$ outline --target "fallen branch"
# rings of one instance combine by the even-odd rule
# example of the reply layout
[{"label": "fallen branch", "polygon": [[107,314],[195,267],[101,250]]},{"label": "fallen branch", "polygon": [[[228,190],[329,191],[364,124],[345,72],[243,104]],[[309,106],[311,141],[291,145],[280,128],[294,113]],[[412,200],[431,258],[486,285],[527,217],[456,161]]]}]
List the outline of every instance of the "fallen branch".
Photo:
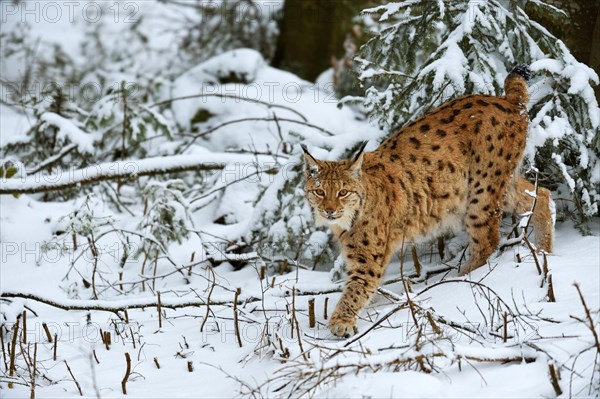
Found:
[{"label": "fallen branch", "polygon": [[[21,293],[15,292],[4,292],[0,294],[0,298],[19,298],[32,300],[67,311],[76,310],[87,311],[91,310],[111,312],[117,314],[128,309],[133,309],[156,308],[158,304],[155,298],[150,298],[130,300],[111,301],[99,300],[69,300],[59,301],[42,297],[34,294]],[[205,305],[216,306],[233,306],[233,302],[229,300],[217,301],[208,301],[201,299],[189,300],[185,300],[178,298],[161,298],[161,308],[175,309],[179,308],[205,306]],[[248,298],[238,299],[238,304],[258,302],[261,299],[253,297],[246,297]]]},{"label": "fallen branch", "polygon": [[299,367],[295,364],[284,367],[276,372],[276,377],[265,382],[265,384],[273,385],[277,381],[282,381],[281,389],[293,381],[293,397],[311,397],[316,389],[329,383],[333,383],[346,375],[356,375],[362,370],[368,370],[374,373],[383,370],[411,370],[416,364],[433,364],[433,360],[437,358],[446,359],[453,363],[463,360],[486,363],[496,363],[521,362],[530,363],[538,360],[535,354],[529,355],[515,351],[500,349],[497,354],[480,355],[474,353],[462,353],[458,351],[453,351],[448,353],[441,351],[436,351],[428,353],[420,353],[409,356],[398,356],[392,360],[380,362],[369,359],[365,362],[339,361],[331,361],[332,356],[327,357],[323,366],[310,362],[302,363],[307,367]]},{"label": "fallen branch", "polygon": [[224,168],[227,164],[245,162],[251,163],[262,162],[274,163],[272,157],[263,156],[257,157],[244,154],[218,153],[208,153],[202,156],[194,155],[179,155],[104,163],[90,166],[82,169],[59,171],[53,174],[36,174],[19,178],[4,179],[0,180],[0,195],[15,194],[27,194],[53,191],[93,184],[108,180],[133,179],[144,176],[191,171],[219,170]]}]

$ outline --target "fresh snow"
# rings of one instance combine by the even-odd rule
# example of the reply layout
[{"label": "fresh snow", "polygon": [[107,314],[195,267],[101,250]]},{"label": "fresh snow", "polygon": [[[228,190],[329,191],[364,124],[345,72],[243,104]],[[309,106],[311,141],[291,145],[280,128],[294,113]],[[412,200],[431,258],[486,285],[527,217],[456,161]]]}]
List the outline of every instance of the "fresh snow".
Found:
[{"label": "fresh snow", "polygon": [[[582,236],[570,222],[557,222],[554,253],[536,257],[544,271],[539,275],[533,253],[517,240],[468,277],[458,277],[455,269],[438,274],[448,266],[457,266],[465,248],[464,232],[447,241],[448,255],[442,260],[428,244],[419,244],[422,273],[417,276],[408,243],[403,257],[395,255],[379,292],[358,319],[359,336],[339,341],[328,330],[324,309],[330,318],[343,286],[337,279],[343,265],[340,257],[313,270],[313,265],[290,261],[285,249],[271,242],[242,247],[258,228],[274,241],[291,236],[306,240],[300,260],[315,258],[332,238],[326,230],[312,230],[312,215],[303,198],[300,143],[305,143],[315,157],[333,160],[348,156],[348,149],[368,139],[367,151],[374,150],[386,133],[366,122],[348,106],[340,110],[331,91],[269,66],[258,52],[245,48],[222,53],[166,80],[157,103],[176,97],[194,97],[170,102],[163,108],[145,107],[157,119],[183,133],[175,140],[148,144],[146,157],[0,179],[0,193],[81,184],[82,194],[71,200],[44,200],[44,194],[1,195],[0,206],[0,320],[9,330],[18,316],[27,313],[27,342],[37,342],[38,375],[35,393],[36,398],[80,398],[66,361],[86,397],[258,397],[530,398],[557,397],[549,376],[549,364],[560,370],[561,397],[597,397],[600,372],[594,338],[574,282],[579,284],[597,333],[600,301],[600,219],[592,219],[590,236]],[[467,24],[492,25],[473,0],[474,16],[442,49],[445,60],[420,72],[433,74],[436,84],[449,79],[459,89],[467,78],[481,86],[491,85],[474,71],[464,73],[467,62],[457,43],[475,27]],[[134,67],[145,71],[178,62],[169,50],[177,34],[164,29],[175,15],[157,1],[143,10],[150,47],[164,56],[135,59]],[[154,190],[163,196],[155,204],[174,207],[173,215],[190,233],[179,242],[161,243],[155,227],[146,217],[147,207],[140,195]],[[95,133],[56,114],[46,112],[39,119],[58,128],[60,136],[85,153],[94,152]],[[0,103],[0,145],[23,140],[35,116]],[[75,24],[34,25],[48,45],[65,42],[67,54],[84,64],[79,48],[83,36]],[[5,373],[6,351],[1,350],[0,396],[7,399],[30,396],[27,365],[22,354],[29,346],[17,345],[15,388],[7,388],[10,377]],[[547,115],[544,108],[532,123],[527,153],[547,139],[559,139],[570,127],[563,115]],[[595,79],[591,72],[543,59],[531,67],[559,72],[586,97],[583,79]],[[180,181],[154,179],[152,172],[169,169],[205,169],[184,192],[175,188]],[[102,183],[119,194],[122,202],[116,205],[105,192],[82,183],[118,174],[138,180],[130,184]],[[408,308],[397,306],[409,299],[436,320],[440,333],[424,318],[419,318],[420,333]],[[131,356],[132,368],[125,396],[120,390],[125,371],[125,352]],[[53,359],[54,344],[47,342],[42,322],[58,337],[57,358]],[[553,154],[571,189],[578,189],[559,155]],[[371,9],[388,17],[400,9],[397,3]],[[109,116],[113,102],[96,103],[97,116]],[[97,264],[83,232],[90,230],[96,240]],[[161,249],[155,262],[144,262],[144,250]],[[230,123],[238,118],[280,118],[288,121],[250,121]],[[314,299],[316,327],[309,326],[309,303]],[[413,279],[409,293],[400,280],[400,270]],[[552,94],[551,84],[539,86],[538,96]],[[112,333],[110,345],[103,344],[99,331]],[[123,27],[109,25],[111,37],[118,38]],[[129,74],[117,69],[109,78],[118,81]],[[364,78],[387,72],[380,69],[366,69]],[[502,314],[507,313],[507,337],[504,343]],[[389,91],[378,93],[387,103],[395,100]],[[296,178],[299,183],[289,193],[282,189]],[[331,82],[331,70],[320,77],[320,84]],[[548,301],[550,277],[556,302]],[[581,196],[593,206],[595,192]],[[591,154],[581,159],[582,166],[592,164]],[[98,310],[64,310],[59,307],[94,308]],[[269,265],[265,279],[260,279],[262,266]],[[15,27],[13,22],[2,25],[2,32]],[[504,238],[512,227],[505,219]],[[216,128],[210,136],[193,136]],[[159,320],[157,292],[163,309]],[[98,300],[90,285],[94,276]],[[591,173],[600,177],[599,162]],[[288,271],[280,272],[280,263],[287,263]],[[421,355],[424,363],[410,362]]]}]

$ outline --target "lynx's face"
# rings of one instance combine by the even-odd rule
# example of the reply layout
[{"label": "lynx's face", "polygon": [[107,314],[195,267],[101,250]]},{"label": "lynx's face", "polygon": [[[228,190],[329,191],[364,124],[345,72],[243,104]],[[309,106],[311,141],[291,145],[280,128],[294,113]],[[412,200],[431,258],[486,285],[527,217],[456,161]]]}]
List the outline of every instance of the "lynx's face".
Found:
[{"label": "lynx's face", "polygon": [[364,189],[361,182],[362,151],[351,160],[339,161],[338,162],[317,160],[305,150],[305,191],[309,202],[314,211],[315,221],[318,225],[330,225],[335,224],[344,229],[349,229],[362,207],[364,196]]}]

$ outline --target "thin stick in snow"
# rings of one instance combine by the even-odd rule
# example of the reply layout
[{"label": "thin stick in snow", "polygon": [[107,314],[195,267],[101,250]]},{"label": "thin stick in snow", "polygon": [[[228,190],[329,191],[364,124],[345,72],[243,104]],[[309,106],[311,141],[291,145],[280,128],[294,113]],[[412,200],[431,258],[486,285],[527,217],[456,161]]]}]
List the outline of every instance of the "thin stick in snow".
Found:
[{"label": "thin stick in snow", "polygon": [[[417,319],[416,312],[414,305],[409,295],[410,291],[407,281],[408,279],[405,278],[403,270],[404,260],[404,236],[403,238],[400,253],[400,271],[402,282],[404,287],[408,305],[415,325],[416,327],[420,327]],[[414,253],[416,254],[416,249]],[[414,245],[413,248],[414,250]]]},{"label": "thin stick in snow", "polygon": [[55,333],[54,338],[53,356],[53,361],[56,361],[57,357],[57,350],[58,340],[57,333]]},{"label": "thin stick in snow", "polygon": [[439,327],[433,318],[433,317],[430,311],[426,312],[427,320],[428,318],[429,323],[436,334],[441,335],[442,333],[441,329]]},{"label": "thin stick in snow", "polygon": [[548,366],[551,383],[554,390],[557,396],[559,396],[562,394],[562,390],[560,386],[559,381],[558,375],[555,367],[554,364],[550,363],[549,362]]},{"label": "thin stick in snow", "polygon": [[207,267],[211,275],[211,285],[208,293],[207,300],[206,309],[206,313],[204,318],[200,327],[200,332],[202,332],[210,314],[210,302],[212,293],[216,284],[216,276],[213,269],[211,265],[208,265]]},{"label": "thin stick in snow", "polygon": [[309,322],[309,326],[310,328],[314,328],[316,323],[315,320],[315,300],[314,298],[310,298],[308,302]]},{"label": "thin stick in snow", "polygon": [[104,343],[106,347],[107,350],[110,350],[111,338],[111,334],[109,331],[105,331],[107,332],[104,332]]},{"label": "thin stick in snow", "polygon": [[31,380],[31,388],[30,399],[35,399],[36,375],[37,377],[37,342],[35,342],[34,345],[34,354],[32,363]]},{"label": "thin stick in snow", "polygon": [[292,332],[295,324],[296,331],[297,335],[298,343],[301,353],[305,361],[308,361],[308,357],[303,348],[301,336],[301,333],[298,321],[296,316],[295,297],[295,292],[296,290],[294,286],[292,289],[292,321],[291,319],[292,327]]},{"label": "thin stick in snow", "polygon": [[416,246],[413,245],[411,251],[413,262],[415,269],[415,274],[418,276],[422,275],[421,274],[421,265],[418,256]]},{"label": "thin stick in snow", "polygon": [[7,360],[8,358],[5,350],[4,335],[4,326],[0,326],[0,345],[2,348],[3,361],[5,366],[5,369],[8,370],[8,365]]},{"label": "thin stick in snow", "polygon": [[187,364],[187,368],[189,373],[193,372],[193,361],[188,361]]},{"label": "thin stick in snow", "polygon": [[73,380],[79,392],[80,396],[83,396],[83,393],[81,387],[79,383],[76,379],[71,370],[66,360],[64,360],[65,366],[66,364],[67,369]]},{"label": "thin stick in snow", "polygon": [[586,315],[586,317],[589,323],[589,327],[593,334],[596,348],[599,354],[600,352],[600,340],[588,307],[582,294],[578,283],[574,283],[574,285],[578,292],[580,299],[585,311]]},{"label": "thin stick in snow", "polygon": [[323,313],[324,320],[327,320],[328,318],[328,302],[329,298],[327,297],[325,297]]},{"label": "thin stick in snow", "polygon": [[506,343],[507,341],[508,335],[507,326],[508,328],[507,323],[508,313],[505,311],[503,314],[503,342]]},{"label": "thin stick in snow", "polygon": [[542,275],[542,270],[540,266],[538,258],[535,250],[533,246],[529,240],[526,235],[523,235],[523,239],[527,246],[530,250],[534,260],[537,270],[539,275]]},{"label": "thin stick in snow", "polygon": [[157,357],[154,357],[153,362],[154,360],[154,363],[158,370],[159,368],[160,370],[160,365],[158,361]]},{"label": "thin stick in snow", "polygon": [[22,314],[23,323],[22,334],[22,342],[23,344],[27,344],[27,314],[25,309]]},{"label": "thin stick in snow", "polygon": [[[10,356],[10,360],[9,377],[14,377],[15,367],[16,344],[17,341],[19,326],[20,319],[18,317],[17,319],[14,328],[11,347]],[[12,381],[8,383],[9,390],[13,388],[13,383]]]},{"label": "thin stick in snow", "polygon": [[551,302],[556,302],[555,294],[554,293],[553,287],[552,274],[548,275],[548,301]]},{"label": "thin stick in snow", "polygon": [[238,342],[240,348],[243,346],[239,329],[238,318],[237,306],[238,298],[241,293],[241,288],[237,288],[235,293],[233,305],[234,321],[234,323],[236,338]]},{"label": "thin stick in snow", "polygon": [[51,343],[53,342],[51,334],[47,325],[44,321],[42,324],[42,326],[45,332],[48,342]]},{"label": "thin stick in snow", "polygon": [[161,302],[161,296],[160,291],[157,291],[157,308],[159,324],[159,329],[162,328],[162,321]]},{"label": "thin stick in snow", "polygon": [[127,394],[126,384],[130,375],[131,367],[131,360],[130,356],[128,352],[125,353],[126,365],[126,370],[125,375],[121,383],[122,391],[124,395],[128,395]]}]

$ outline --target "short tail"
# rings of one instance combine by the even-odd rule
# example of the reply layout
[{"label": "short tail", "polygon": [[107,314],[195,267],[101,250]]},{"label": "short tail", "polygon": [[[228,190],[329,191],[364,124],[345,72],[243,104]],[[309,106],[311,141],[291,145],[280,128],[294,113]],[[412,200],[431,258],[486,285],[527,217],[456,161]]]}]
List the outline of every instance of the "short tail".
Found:
[{"label": "short tail", "polygon": [[529,100],[529,95],[527,86],[527,82],[530,78],[532,73],[527,65],[518,65],[510,72],[505,81],[504,86],[507,100],[516,104],[526,104]]}]

